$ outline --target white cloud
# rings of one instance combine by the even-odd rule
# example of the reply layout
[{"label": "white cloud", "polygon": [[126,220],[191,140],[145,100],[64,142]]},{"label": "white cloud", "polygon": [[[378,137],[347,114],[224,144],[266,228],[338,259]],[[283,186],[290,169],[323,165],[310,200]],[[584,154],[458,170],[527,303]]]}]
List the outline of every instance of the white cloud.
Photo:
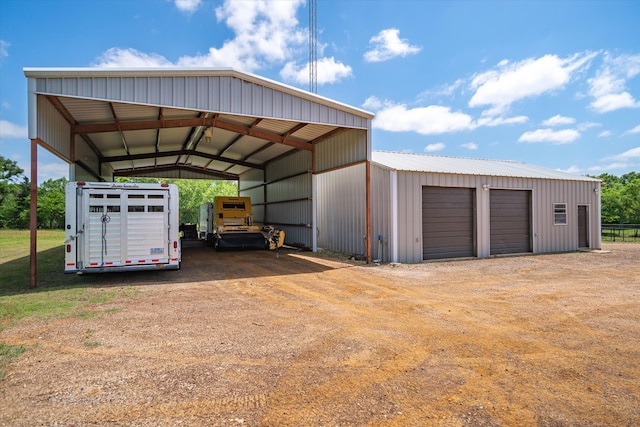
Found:
[{"label": "white cloud", "polygon": [[566,169],[558,169],[559,171],[576,175],[578,175],[582,174],[583,170],[583,169],[577,166],[573,165]]},{"label": "white cloud", "polygon": [[584,122],[577,124],[577,126],[576,127],[578,131],[582,132],[591,128],[603,126],[602,125],[601,123],[591,122]]},{"label": "white cloud", "polygon": [[384,104],[380,99],[375,96],[371,96],[366,99],[362,105],[362,107],[369,110],[376,111],[381,108],[382,108]]},{"label": "white cloud", "polygon": [[[317,61],[317,83],[321,85],[324,84],[332,84],[352,75],[352,68],[335,60],[335,58],[332,57],[328,58],[322,58]],[[299,68],[295,62],[288,62],[283,68],[280,73],[281,77],[286,81],[291,81],[301,85],[309,82],[309,63],[308,63]]]},{"label": "white cloud", "polygon": [[502,125],[513,124],[522,124],[528,122],[528,117],[524,116],[516,116],[512,117],[481,117],[475,121],[476,126],[482,126],[493,127]]},{"label": "white cloud", "polygon": [[604,113],[613,111],[624,108],[640,108],[640,102],[636,101],[630,93],[626,92],[622,92],[622,93],[602,95],[590,104],[593,109],[600,113]]},{"label": "white cloud", "polygon": [[640,125],[639,125],[631,129],[624,134],[635,134],[640,133]]},{"label": "white cloud", "polygon": [[28,138],[28,128],[25,126],[21,126],[10,122],[5,120],[0,120],[0,139],[26,138]]},{"label": "white cloud", "polygon": [[195,12],[198,8],[201,3],[201,0],[174,0],[174,2],[177,8],[182,11],[190,13]]},{"label": "white cloud", "polygon": [[[150,54],[127,48],[111,48],[97,59],[96,66],[103,67],[167,67],[171,66],[190,67],[229,67],[251,72],[269,66],[278,66],[291,60],[302,48],[306,48],[307,40],[306,31],[298,26],[296,15],[297,10],[304,5],[304,0],[296,0],[282,1],[272,0],[238,1],[227,0],[215,9],[217,20],[227,25],[235,35],[232,39],[226,40],[221,47],[210,47],[206,54],[180,57],[175,63],[158,54]],[[331,80],[331,68],[325,77],[327,82]],[[184,8],[195,3],[184,2]],[[340,74],[335,70],[333,75],[336,79]],[[339,63],[334,62],[335,68],[339,68]],[[328,60],[327,65],[333,64]]]},{"label": "white cloud", "polygon": [[496,68],[476,75],[471,82],[471,88],[476,91],[469,102],[470,107],[487,105],[492,107],[492,114],[498,114],[506,109],[510,104],[524,98],[536,96],[562,88],[570,81],[574,73],[587,66],[596,53],[583,53],[562,59],[555,55],[548,55],[535,59],[528,59],[514,63],[506,61],[501,61]]},{"label": "white cloud", "polygon": [[464,79],[457,79],[456,81],[450,84],[443,84],[431,89],[426,90],[419,94],[417,98],[426,98],[437,97],[441,96],[450,97],[454,95],[458,89],[462,87],[465,83]]},{"label": "white cloud", "polygon": [[0,60],[5,57],[7,57],[9,56],[8,51],[10,44],[4,40],[0,40]]},{"label": "white cloud", "polygon": [[449,107],[434,105],[423,107],[407,108],[405,104],[395,105],[388,101],[383,102],[375,97],[370,97],[365,102],[364,108],[371,108],[377,112],[373,122],[374,128],[395,132],[415,132],[426,135],[440,134],[471,130],[484,126],[489,127],[512,124],[521,124],[528,121],[528,117],[524,116],[504,117],[482,117],[475,120],[468,114],[461,112],[453,112]]},{"label": "white cloud", "polygon": [[425,147],[424,150],[426,152],[434,152],[443,150],[446,147],[444,143],[440,142],[438,143],[430,144]]},{"label": "white cloud", "polygon": [[476,150],[479,148],[477,144],[473,142],[469,142],[469,143],[462,144],[461,146],[468,149],[469,150]]},{"label": "white cloud", "polygon": [[370,39],[370,43],[374,47],[363,55],[366,62],[382,62],[399,56],[404,57],[418,52],[422,49],[419,47],[410,45],[406,39],[399,39],[399,30],[394,28],[390,28],[381,31]]},{"label": "white cloud", "polygon": [[520,142],[529,142],[533,143],[548,142],[555,144],[565,144],[573,142],[580,137],[580,133],[573,129],[555,130],[548,128],[540,129],[523,133],[518,140]]},{"label": "white cloud", "polygon": [[609,164],[590,167],[589,170],[591,172],[604,172],[613,170],[618,169],[623,169],[628,168],[633,165],[628,164],[630,163],[622,162],[616,162],[612,163],[609,163]]},{"label": "white cloud", "polygon": [[161,55],[155,54],[147,54],[134,49],[110,48],[97,58],[97,62],[93,65],[102,68],[127,68],[148,67],[152,68],[173,66],[173,64]]},{"label": "white cloud", "polygon": [[426,135],[433,134],[440,134],[461,131],[470,129],[474,126],[471,116],[460,112],[452,112],[449,107],[437,106],[420,107],[409,109],[404,105],[394,105],[386,107],[382,110],[377,112],[372,124],[374,128],[395,132],[415,132]]},{"label": "white cloud", "polygon": [[600,132],[597,136],[601,138],[612,136],[614,134],[611,131],[607,130]]},{"label": "white cloud", "polygon": [[626,151],[620,154],[613,156],[607,157],[604,159],[608,160],[627,161],[636,159],[640,159],[640,146]]},{"label": "white cloud", "polygon": [[637,101],[629,92],[625,90],[626,81],[640,74],[640,55],[622,55],[614,57],[607,53],[604,57],[603,65],[596,74],[596,76],[588,80],[590,86],[589,93],[595,100],[589,105],[598,113],[604,113],[613,111],[624,108],[640,108],[640,101]]},{"label": "white cloud", "polygon": [[542,125],[547,126],[553,126],[566,125],[575,123],[576,120],[574,118],[558,115],[556,115],[542,122]]}]

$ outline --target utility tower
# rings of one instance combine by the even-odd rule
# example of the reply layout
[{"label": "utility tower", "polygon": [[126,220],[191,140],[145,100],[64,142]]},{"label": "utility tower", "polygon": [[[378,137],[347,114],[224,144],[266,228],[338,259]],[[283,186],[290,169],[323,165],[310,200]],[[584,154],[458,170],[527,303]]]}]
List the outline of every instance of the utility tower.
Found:
[{"label": "utility tower", "polygon": [[317,93],[317,27],[316,4],[316,0],[309,0],[309,77],[309,90],[313,93]]}]

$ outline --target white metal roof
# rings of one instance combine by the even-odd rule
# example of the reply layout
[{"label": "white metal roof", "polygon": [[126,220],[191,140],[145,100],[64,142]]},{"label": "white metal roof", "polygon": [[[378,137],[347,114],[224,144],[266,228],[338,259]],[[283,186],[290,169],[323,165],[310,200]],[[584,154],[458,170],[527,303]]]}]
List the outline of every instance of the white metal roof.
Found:
[{"label": "white metal roof", "polygon": [[297,150],[313,150],[313,145],[344,131],[370,129],[373,113],[255,75],[228,68],[24,68],[24,74],[29,80],[29,137],[70,163],[77,163],[96,176],[112,171],[113,176],[159,176],[175,178],[237,179],[240,175],[252,169],[265,169],[267,163]]},{"label": "white metal roof", "polygon": [[493,176],[527,178],[584,181],[591,181],[598,182],[598,179],[568,173],[552,169],[514,161],[455,157],[409,153],[381,151],[372,151],[372,162],[386,168],[399,171],[426,172],[451,174]]}]

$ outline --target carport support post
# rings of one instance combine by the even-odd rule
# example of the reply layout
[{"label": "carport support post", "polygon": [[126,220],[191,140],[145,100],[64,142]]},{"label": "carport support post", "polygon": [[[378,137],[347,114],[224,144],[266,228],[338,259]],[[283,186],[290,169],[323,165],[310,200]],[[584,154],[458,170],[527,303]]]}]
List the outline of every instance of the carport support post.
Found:
[{"label": "carport support post", "polygon": [[37,139],[31,139],[31,165],[30,202],[30,287],[33,288],[37,287],[37,265],[36,261],[37,253],[37,145]]}]

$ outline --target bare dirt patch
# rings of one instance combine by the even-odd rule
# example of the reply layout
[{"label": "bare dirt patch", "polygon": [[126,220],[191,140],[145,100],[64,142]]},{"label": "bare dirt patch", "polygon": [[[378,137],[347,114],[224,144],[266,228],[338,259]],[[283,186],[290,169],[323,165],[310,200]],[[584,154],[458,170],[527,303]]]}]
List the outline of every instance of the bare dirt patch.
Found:
[{"label": "bare dirt patch", "polygon": [[182,271],[104,274],[91,286],[109,288],[131,286],[140,291],[94,307],[95,315],[49,321],[25,321],[0,333],[0,342],[33,347],[10,364],[0,387],[0,424],[16,426],[51,425],[249,425],[280,426],[287,425],[584,426],[640,426],[640,244],[606,244],[602,253],[589,252],[402,265],[367,265],[310,254],[284,251],[277,260],[271,251],[215,253],[207,248],[185,248]]}]

